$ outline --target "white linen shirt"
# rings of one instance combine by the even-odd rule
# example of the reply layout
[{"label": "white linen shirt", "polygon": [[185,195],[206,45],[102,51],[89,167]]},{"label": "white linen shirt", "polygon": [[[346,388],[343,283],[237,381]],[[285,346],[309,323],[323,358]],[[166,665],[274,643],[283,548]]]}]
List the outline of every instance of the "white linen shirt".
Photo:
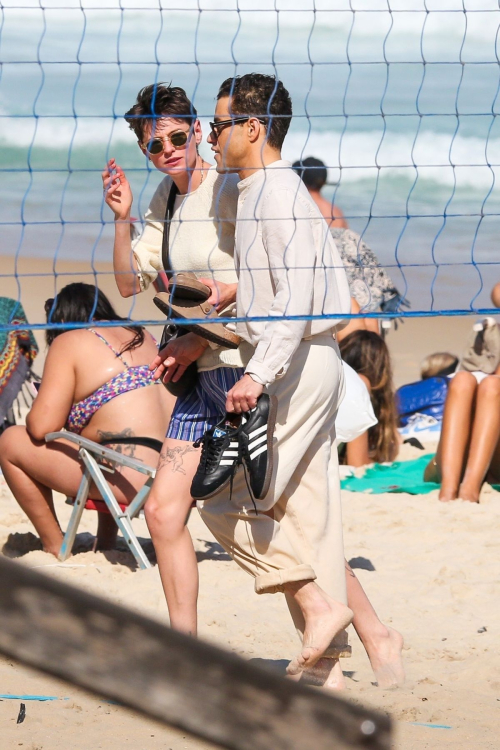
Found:
[{"label": "white linen shirt", "polygon": [[[236,332],[256,349],[245,370],[257,382],[267,386],[286,373],[293,355],[302,339],[332,330],[350,310],[350,294],[346,275],[340,255],[326,223],[299,176],[292,170],[290,162],[278,160],[238,183],[239,194],[235,246],[235,261],[239,279],[237,298],[237,316],[247,320],[237,323]],[[287,320],[284,316],[323,316],[313,320]],[[251,318],[267,316],[277,320],[259,321]]]}]

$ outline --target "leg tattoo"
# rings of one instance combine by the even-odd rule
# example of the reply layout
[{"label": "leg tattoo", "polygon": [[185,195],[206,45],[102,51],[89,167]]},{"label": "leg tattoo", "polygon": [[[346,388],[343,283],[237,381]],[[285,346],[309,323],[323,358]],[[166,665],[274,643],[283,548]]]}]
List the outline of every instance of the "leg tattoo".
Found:
[{"label": "leg tattoo", "polygon": [[184,468],[184,456],[189,453],[198,451],[200,449],[194,448],[192,444],[188,444],[185,448],[180,447],[176,448],[163,448],[160,454],[159,462],[157,468],[158,473],[163,467],[170,467],[173,472],[177,472],[186,475],[186,472]]}]

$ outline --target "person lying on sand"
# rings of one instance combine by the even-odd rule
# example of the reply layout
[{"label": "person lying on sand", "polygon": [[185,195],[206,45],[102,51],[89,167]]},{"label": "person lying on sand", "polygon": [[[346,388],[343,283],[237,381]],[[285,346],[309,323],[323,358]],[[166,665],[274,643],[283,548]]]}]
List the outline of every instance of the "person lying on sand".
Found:
[{"label": "person lying on sand", "polygon": [[[152,465],[156,464],[174,400],[164,388],[156,386],[148,365],[157,353],[157,343],[143,327],[124,324],[118,327],[79,329],[71,330],[49,329],[46,336],[49,347],[39,392],[23,426],[11,426],[0,436],[0,465],[7,483],[17,501],[37,530],[45,551],[58,557],[63,537],[54,506],[53,490],[75,498],[82,476],[82,466],[78,458],[78,448],[62,441],[46,444],[43,439],[47,433],[66,429]],[[90,321],[122,320],[103,293],[91,284],[77,283],[65,286],[55,299],[47,300],[45,307],[48,323],[80,323]],[[144,475],[126,467],[110,476],[109,482],[119,503],[130,502],[144,482]],[[109,549],[115,545],[117,527],[111,515],[98,513],[97,549]],[[93,499],[101,499],[94,486],[88,496]]]}]

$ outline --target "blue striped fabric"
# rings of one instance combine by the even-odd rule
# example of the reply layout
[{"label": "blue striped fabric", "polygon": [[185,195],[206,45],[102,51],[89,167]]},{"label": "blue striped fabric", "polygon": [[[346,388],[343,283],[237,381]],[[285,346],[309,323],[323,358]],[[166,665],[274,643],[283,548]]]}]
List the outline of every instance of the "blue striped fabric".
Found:
[{"label": "blue striped fabric", "polygon": [[244,374],[244,368],[221,367],[214,370],[199,372],[196,390],[177,400],[167,432],[165,437],[193,442],[203,436],[205,432],[215,426],[225,414],[225,408],[226,394]]}]

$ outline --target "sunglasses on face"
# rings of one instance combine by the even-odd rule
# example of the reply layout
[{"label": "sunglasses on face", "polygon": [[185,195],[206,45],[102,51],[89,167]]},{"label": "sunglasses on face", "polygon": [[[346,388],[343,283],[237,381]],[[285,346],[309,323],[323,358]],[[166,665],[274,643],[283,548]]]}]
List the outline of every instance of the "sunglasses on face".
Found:
[{"label": "sunglasses on face", "polygon": [[189,133],[183,130],[179,130],[168,135],[160,137],[160,136],[154,138],[144,145],[143,146],[149,154],[155,155],[159,154],[164,150],[164,141],[169,141],[174,148],[180,148],[186,145],[188,139]]},{"label": "sunglasses on face", "polygon": [[238,116],[233,118],[216,122],[210,122],[211,136],[213,139],[217,140],[220,134],[221,130],[231,125],[244,122],[252,119],[256,119],[262,124],[266,125],[266,121],[262,118],[255,117],[251,116]]}]

